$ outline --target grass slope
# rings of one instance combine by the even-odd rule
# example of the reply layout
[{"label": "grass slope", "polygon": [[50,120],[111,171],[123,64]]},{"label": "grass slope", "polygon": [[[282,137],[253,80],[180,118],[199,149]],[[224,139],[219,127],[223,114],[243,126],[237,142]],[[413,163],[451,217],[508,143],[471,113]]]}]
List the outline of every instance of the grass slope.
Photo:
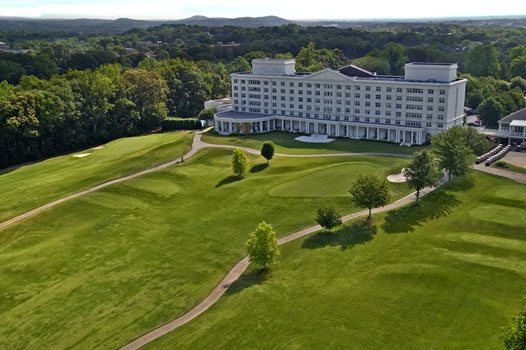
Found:
[{"label": "grass slope", "polygon": [[[0,175],[0,222],[62,197],[121,176],[127,175],[176,159],[190,150],[194,133],[184,132],[176,133],[167,133],[119,139],[106,144],[104,148],[96,150],[92,149],[49,159],[38,163],[20,167],[12,171]],[[91,153],[88,157],[77,158],[72,155],[82,153]]]},{"label": "grass slope", "polygon": [[[230,176],[231,150],[207,149],[180,165],[113,186],[70,201],[0,232],[0,349],[114,349],[159,325],[174,319],[201,301],[244,254],[242,246],[248,235],[260,221],[265,220],[274,225],[280,237],[314,223],[315,211],[319,205],[333,202],[343,214],[354,210],[348,198],[343,195],[355,177],[362,172],[372,172],[382,176],[398,172],[410,160],[388,157],[275,158],[267,168],[262,157],[250,156],[253,167],[245,179],[239,180]],[[404,184],[391,184],[395,199],[409,192]],[[297,187],[295,196],[286,196],[282,186]],[[319,179],[318,173],[326,174],[324,179]],[[333,168],[341,169],[337,172],[326,171]]]},{"label": "grass slope", "polygon": [[523,174],[526,174],[526,168],[521,167],[508,163],[504,161],[498,161],[491,165],[491,166],[496,168],[500,168],[506,170]]},{"label": "grass slope", "polygon": [[520,307],[520,294],[525,291],[526,262],[526,187],[505,179],[478,172],[465,179],[460,179],[425,198],[421,207],[409,206],[374,217],[374,226],[368,226],[359,221],[349,223],[332,234],[318,233],[284,246],[282,250],[281,264],[268,276],[248,271],[213,308],[188,324],[144,347],[148,350],[183,349],[358,349],[501,349],[501,328]]},{"label": "grass slope", "polygon": [[220,144],[249,147],[260,150],[265,141],[270,140],[274,142],[276,153],[293,154],[308,154],[341,153],[346,152],[359,153],[376,152],[412,155],[416,151],[426,148],[428,146],[402,147],[396,144],[381,142],[350,139],[337,139],[329,143],[321,144],[314,144],[296,141],[297,134],[285,132],[269,132],[271,133],[237,136],[221,136],[212,132],[208,132],[202,136],[202,141],[213,144]]}]

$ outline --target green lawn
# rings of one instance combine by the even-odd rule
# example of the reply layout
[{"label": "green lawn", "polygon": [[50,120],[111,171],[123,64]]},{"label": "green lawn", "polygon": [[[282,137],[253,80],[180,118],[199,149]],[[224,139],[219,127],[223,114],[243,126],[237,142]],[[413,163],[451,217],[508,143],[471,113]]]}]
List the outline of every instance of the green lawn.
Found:
[{"label": "green lawn", "polygon": [[405,349],[502,349],[501,329],[520,308],[520,294],[526,291],[526,187],[503,178],[477,172],[465,179],[460,179],[424,198],[422,207],[410,206],[374,217],[372,226],[364,225],[362,220],[349,223],[333,234],[318,233],[283,246],[280,265],[268,276],[249,270],[211,309],[188,324],[144,347],[148,350],[187,349]]},{"label": "green lawn", "polygon": [[351,152],[356,153],[365,153],[372,152],[389,153],[411,155],[416,151],[427,148],[428,146],[405,147],[390,143],[350,139],[336,139],[330,143],[322,144],[314,144],[297,141],[294,139],[299,135],[286,132],[274,132],[242,136],[221,136],[216,133],[210,131],[202,136],[202,141],[214,144],[220,144],[249,147],[260,150],[264,141],[270,140],[275,143],[275,148],[277,153],[292,154],[312,154],[335,153]]},{"label": "green lawn", "polygon": [[496,168],[500,168],[506,170],[515,172],[523,174],[526,174],[526,168],[520,167],[509,163],[504,161],[498,161],[491,165],[491,166]]},{"label": "green lawn", "polygon": [[[138,171],[176,159],[191,149],[193,133],[185,132],[176,132],[118,139],[109,143],[102,149],[90,149],[50,159],[30,165],[20,167],[10,172],[0,173],[0,222],[67,195],[109,180],[134,173]],[[78,158],[73,155],[91,153],[88,157]]]},{"label": "green lawn", "polygon": [[[371,172],[383,176],[397,172],[408,163],[408,159],[384,157],[275,158],[267,168],[262,157],[250,156],[253,166],[246,178],[238,181],[230,176],[231,150],[206,149],[182,164],[107,188],[64,203],[0,232],[0,349],[115,349],[156,327],[177,317],[201,301],[244,254],[242,246],[248,235],[262,219],[270,222],[281,236],[313,224],[318,205],[334,203],[342,214],[355,211],[345,193],[358,174]],[[410,192],[404,184],[391,184],[394,200]]]}]

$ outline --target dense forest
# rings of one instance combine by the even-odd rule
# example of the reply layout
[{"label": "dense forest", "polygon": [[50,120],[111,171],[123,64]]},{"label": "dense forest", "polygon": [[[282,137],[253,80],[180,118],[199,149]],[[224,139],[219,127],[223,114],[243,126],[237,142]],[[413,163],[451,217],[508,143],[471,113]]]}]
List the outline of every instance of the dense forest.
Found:
[{"label": "dense forest", "polygon": [[367,29],[361,28],[307,27],[291,24],[274,27],[210,27],[179,25],[166,25],[145,29],[133,29],[124,33],[100,36],[52,32],[0,31],[0,167],[61,153],[124,136],[135,135],[153,130],[167,117],[196,117],[201,110],[205,100],[230,95],[229,72],[249,70],[251,59],[262,57],[295,57],[298,71],[315,71],[326,67],[337,68],[351,62],[363,68],[382,74],[403,74],[404,63],[412,61],[429,62],[458,62],[461,74],[469,79],[466,100],[467,106],[477,110],[488,126],[494,125],[497,119],[524,106],[524,93],[526,86],[526,28],[464,26],[456,24],[422,24],[409,25],[399,24],[392,27]]}]

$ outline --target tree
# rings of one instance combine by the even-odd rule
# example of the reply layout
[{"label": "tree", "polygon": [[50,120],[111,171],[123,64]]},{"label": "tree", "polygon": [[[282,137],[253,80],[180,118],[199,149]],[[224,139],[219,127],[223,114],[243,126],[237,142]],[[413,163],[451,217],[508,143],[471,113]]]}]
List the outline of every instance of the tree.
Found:
[{"label": "tree", "polygon": [[233,151],[232,162],[232,167],[234,174],[241,178],[246,172],[249,166],[248,159],[244,151],[239,148],[237,148]]},{"label": "tree", "polygon": [[352,196],[352,201],[359,207],[369,209],[368,221],[371,217],[371,209],[386,205],[390,199],[390,194],[388,184],[386,180],[382,180],[374,175],[359,175],[356,181],[352,185],[349,192]]},{"label": "tree", "polygon": [[504,328],[504,334],[502,338],[506,350],[526,350],[526,310],[522,310],[514,317],[512,319],[509,325]]},{"label": "tree", "polygon": [[498,121],[503,117],[505,112],[502,104],[494,97],[489,97],[484,99],[477,108],[476,112],[487,127],[495,127]]},{"label": "tree", "polygon": [[485,153],[492,144],[491,142],[486,139],[485,135],[479,132],[476,128],[472,128],[468,127],[469,128],[464,128],[465,143],[471,150],[475,155],[481,155]]},{"label": "tree", "polygon": [[468,55],[466,65],[467,71],[475,76],[491,76],[495,77],[499,74],[499,70],[498,51],[493,45],[489,44],[475,46]]},{"label": "tree", "polygon": [[426,187],[435,186],[437,183],[438,163],[434,155],[429,150],[424,150],[419,152],[415,152],[413,160],[407,167],[403,169],[403,174],[407,181],[408,187],[416,190],[416,202],[418,205],[420,190]]},{"label": "tree", "polygon": [[451,180],[452,175],[459,176],[464,176],[468,171],[473,160],[473,154],[470,148],[465,143],[465,137],[463,128],[458,125],[434,135],[432,141],[433,150],[439,161],[439,166],[447,171],[449,180]]},{"label": "tree", "polygon": [[204,109],[200,112],[199,111],[198,118],[200,120],[213,120],[214,116],[217,112],[217,111],[216,107],[213,107]]},{"label": "tree", "polygon": [[526,80],[520,77],[516,76],[510,80],[510,88],[512,89],[519,88],[524,94],[526,91]]},{"label": "tree", "polygon": [[261,151],[261,155],[267,160],[267,165],[268,165],[270,160],[273,158],[274,152],[274,145],[272,141],[265,141],[263,144]]},{"label": "tree", "polygon": [[510,67],[510,72],[511,76],[519,76],[523,78],[526,78],[526,56],[521,56],[516,58],[511,62]]},{"label": "tree", "polygon": [[382,75],[389,74],[391,70],[389,63],[386,58],[368,56],[364,56],[353,61],[353,65],[357,66],[363,69]]},{"label": "tree", "polygon": [[384,51],[388,62],[391,68],[391,74],[396,75],[402,75],[403,73],[404,66],[407,62],[407,56],[405,51],[405,47],[403,45],[392,42],[389,42],[385,47]]},{"label": "tree", "polygon": [[317,211],[317,215],[316,220],[319,225],[324,228],[330,233],[332,228],[336,227],[342,224],[342,220],[340,218],[340,214],[336,212],[336,210],[332,207],[320,207]]},{"label": "tree", "polygon": [[264,270],[269,268],[276,263],[277,258],[280,256],[280,250],[278,242],[276,238],[276,234],[271,225],[263,221],[257,226],[256,230],[250,233],[248,239],[244,245],[248,255],[250,262],[254,263]]}]

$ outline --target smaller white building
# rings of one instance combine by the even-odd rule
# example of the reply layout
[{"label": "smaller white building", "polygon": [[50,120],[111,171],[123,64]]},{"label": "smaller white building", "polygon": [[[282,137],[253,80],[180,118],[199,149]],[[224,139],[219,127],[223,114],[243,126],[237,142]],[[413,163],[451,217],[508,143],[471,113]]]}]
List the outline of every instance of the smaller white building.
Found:
[{"label": "smaller white building", "polygon": [[495,137],[507,142],[509,145],[513,142],[521,143],[522,142],[526,142],[526,108],[525,108],[512,113],[498,121],[499,129],[486,129],[482,131],[486,135]]}]

